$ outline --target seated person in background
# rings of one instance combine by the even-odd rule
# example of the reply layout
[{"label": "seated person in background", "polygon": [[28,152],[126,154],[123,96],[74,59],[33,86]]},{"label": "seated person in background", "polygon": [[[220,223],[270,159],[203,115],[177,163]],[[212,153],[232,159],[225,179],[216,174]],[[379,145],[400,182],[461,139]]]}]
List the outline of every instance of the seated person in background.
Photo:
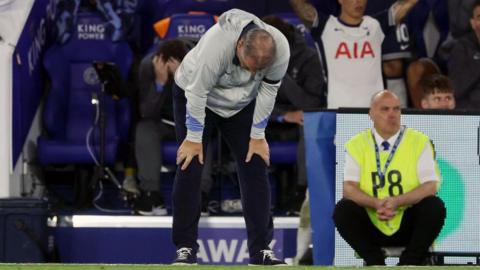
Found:
[{"label": "seated person in background", "polygon": [[139,69],[138,80],[139,96],[138,94],[139,104],[140,118],[135,130],[135,152],[138,168],[138,178],[140,182],[140,197],[135,201],[134,206],[136,212],[143,215],[166,215],[167,211],[164,204],[164,200],[160,190],[160,183],[162,160],[161,143],[166,140],[175,140],[175,131],[173,123],[173,118],[172,95],[171,86],[173,82],[173,75],[181,61],[188,51],[184,41],[173,39],[160,44],[156,51],[145,56],[141,62]]},{"label": "seated person in background", "polygon": [[420,86],[423,91],[423,97],[421,101],[421,107],[424,109],[449,109],[447,110],[455,109],[455,103],[454,90],[451,82],[448,77],[440,74],[433,74],[428,76],[427,76],[420,81]]},{"label": "seated person in background", "polygon": [[448,64],[449,76],[452,80],[455,91],[455,93],[457,108],[462,109],[478,109],[480,102],[480,26],[480,1],[476,0],[472,9],[472,15],[470,19],[470,23],[473,31],[459,39],[452,50]]},{"label": "seated person in background", "polygon": [[[175,132],[173,118],[173,111],[171,87],[173,80],[173,75],[184,56],[196,43],[195,39],[185,38],[178,38],[161,43],[156,51],[145,56],[140,63],[137,85],[139,89],[138,94],[139,120],[135,128],[134,143],[135,158],[138,169],[137,176],[140,182],[140,189],[138,189],[135,174],[135,169],[130,167],[125,170],[126,177],[123,183],[124,190],[141,196],[134,203],[135,213],[143,215],[167,215],[160,186],[161,178],[162,157],[161,146],[162,141],[175,141]],[[209,215],[207,207],[209,193],[213,180],[212,166],[213,162],[213,152],[209,150],[206,154],[204,169],[201,176],[202,188],[202,200],[206,202],[202,206],[202,215]]]},{"label": "seated person in background", "polygon": [[475,0],[447,0],[448,4],[449,20],[449,28],[451,36],[455,39],[457,39],[471,32],[470,23],[470,18],[472,11],[473,4],[477,1]]},{"label": "seated person in background", "polygon": [[459,38],[463,37],[471,32],[470,20],[473,6],[476,0],[446,0],[448,5],[448,35],[447,37],[440,46],[439,50],[439,54],[446,64],[450,58],[450,54],[453,47]]},{"label": "seated person in background", "polygon": [[420,265],[424,263],[430,247],[442,229],[446,215],[446,211],[443,201],[435,195],[439,186],[439,175],[437,174],[432,145],[428,137],[420,132],[400,125],[401,112],[399,99],[392,91],[384,90],[374,95],[372,99],[369,114],[373,122],[373,128],[362,131],[349,140],[346,144],[343,193],[343,197],[336,205],[333,216],[338,232],[345,240],[363,259],[367,265],[385,265],[385,259],[380,247],[389,246],[406,246],[399,260],[399,265]]}]

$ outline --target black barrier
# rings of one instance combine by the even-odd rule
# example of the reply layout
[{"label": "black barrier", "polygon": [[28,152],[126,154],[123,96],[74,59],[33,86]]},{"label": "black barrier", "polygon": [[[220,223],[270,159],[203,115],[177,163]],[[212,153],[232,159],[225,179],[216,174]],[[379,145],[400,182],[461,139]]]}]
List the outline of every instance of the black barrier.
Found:
[{"label": "black barrier", "polygon": [[48,234],[47,231],[47,204],[44,200],[25,198],[8,198],[4,199],[0,199],[0,262],[44,262],[48,260],[47,243]]}]

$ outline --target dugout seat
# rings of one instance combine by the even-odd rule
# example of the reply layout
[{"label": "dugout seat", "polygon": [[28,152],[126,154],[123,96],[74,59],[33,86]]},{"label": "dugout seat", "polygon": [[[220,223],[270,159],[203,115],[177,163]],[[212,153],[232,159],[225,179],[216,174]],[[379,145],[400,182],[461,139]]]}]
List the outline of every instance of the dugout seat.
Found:
[{"label": "dugout seat", "polygon": [[[46,51],[43,61],[44,66],[51,80],[51,87],[46,98],[43,114],[43,126],[46,133],[38,138],[38,160],[43,165],[70,164],[94,164],[94,161],[86,146],[88,131],[93,127],[97,115],[96,108],[92,103],[92,96],[101,97],[101,86],[96,72],[92,65],[94,61],[103,61],[112,62],[116,64],[124,80],[127,76],[133,59],[131,50],[126,42],[113,42],[105,33],[106,21],[97,13],[79,13],[72,37],[63,45],[54,45]],[[116,159],[119,143],[127,141],[130,122],[130,112],[129,103],[127,99],[114,100],[111,96],[105,95],[104,107],[106,128],[105,133],[105,164],[113,164]],[[91,150],[98,160],[100,137],[100,127],[94,126],[90,142]]]},{"label": "dugout seat", "polygon": [[156,0],[156,5],[159,7],[155,18],[164,18],[170,16],[174,14],[183,13],[187,13],[193,11],[199,11],[207,13],[216,15],[220,15],[224,12],[235,7],[233,0]]},{"label": "dugout seat", "polygon": [[272,164],[296,164],[297,158],[297,149],[298,141],[273,141],[269,142],[270,152],[270,160]]}]

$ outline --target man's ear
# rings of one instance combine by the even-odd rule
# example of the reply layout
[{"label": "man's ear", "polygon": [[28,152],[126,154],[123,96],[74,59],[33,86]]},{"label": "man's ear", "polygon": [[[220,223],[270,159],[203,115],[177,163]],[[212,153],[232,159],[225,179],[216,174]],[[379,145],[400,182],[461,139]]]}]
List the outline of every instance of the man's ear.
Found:
[{"label": "man's ear", "polygon": [[242,48],[244,45],[245,41],[243,37],[239,39],[236,46],[237,50]]}]

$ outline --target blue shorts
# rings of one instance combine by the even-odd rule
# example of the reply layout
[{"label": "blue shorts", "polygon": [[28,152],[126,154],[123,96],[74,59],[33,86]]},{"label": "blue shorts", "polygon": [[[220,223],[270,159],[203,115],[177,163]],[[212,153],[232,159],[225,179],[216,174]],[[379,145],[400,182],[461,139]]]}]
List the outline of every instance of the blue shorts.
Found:
[{"label": "blue shorts", "polygon": [[411,58],[410,42],[408,28],[406,23],[402,23],[395,27],[391,27],[389,31],[385,34],[385,38],[382,44],[382,60],[391,60],[396,59]]}]

